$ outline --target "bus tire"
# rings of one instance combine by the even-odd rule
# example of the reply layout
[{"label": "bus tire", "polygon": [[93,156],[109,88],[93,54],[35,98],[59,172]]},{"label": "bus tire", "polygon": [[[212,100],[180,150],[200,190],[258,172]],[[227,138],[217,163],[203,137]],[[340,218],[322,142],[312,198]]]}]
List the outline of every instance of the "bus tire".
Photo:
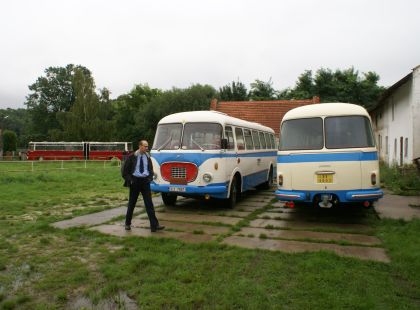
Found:
[{"label": "bus tire", "polygon": [[165,206],[174,206],[176,202],[177,199],[177,195],[170,194],[166,193],[161,193],[162,199]]},{"label": "bus tire", "polygon": [[238,200],[239,195],[238,194],[238,180],[237,176],[235,176],[232,181],[230,188],[229,194],[229,198],[226,199],[226,207],[228,207],[230,209],[234,209],[235,206]]}]

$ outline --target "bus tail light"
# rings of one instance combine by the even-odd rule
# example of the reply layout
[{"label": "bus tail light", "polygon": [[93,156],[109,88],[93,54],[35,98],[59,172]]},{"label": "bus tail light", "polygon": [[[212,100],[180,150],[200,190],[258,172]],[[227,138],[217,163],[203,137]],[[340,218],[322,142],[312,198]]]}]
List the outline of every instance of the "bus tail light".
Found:
[{"label": "bus tail light", "polygon": [[278,176],[278,185],[281,186],[283,185],[283,177],[280,173]]},{"label": "bus tail light", "polygon": [[376,177],[376,173],[372,173],[371,176],[371,183],[372,185],[376,185],[377,181]]}]

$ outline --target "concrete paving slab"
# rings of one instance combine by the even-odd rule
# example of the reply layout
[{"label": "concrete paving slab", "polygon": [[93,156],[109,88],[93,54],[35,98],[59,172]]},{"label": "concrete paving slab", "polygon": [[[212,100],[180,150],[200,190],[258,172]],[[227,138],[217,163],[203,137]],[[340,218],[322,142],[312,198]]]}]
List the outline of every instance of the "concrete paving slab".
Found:
[{"label": "concrete paving slab", "polygon": [[273,219],[279,220],[283,219],[284,220],[292,219],[296,216],[292,213],[288,213],[270,212],[265,212],[258,215],[258,218]]},{"label": "concrete paving slab", "polygon": [[368,245],[381,245],[381,240],[374,236],[370,236],[357,234],[339,233],[321,232],[305,231],[283,230],[269,229],[259,228],[245,227],[240,230],[233,235],[243,235],[247,236],[252,235],[255,237],[259,237],[262,234],[269,238],[296,239],[312,239],[320,241],[344,241],[355,244]]},{"label": "concrete paving slab", "polygon": [[[100,224],[111,220],[116,217],[126,214],[127,207],[125,206],[123,207],[115,208],[95,213],[76,217],[71,219],[58,222],[51,224],[53,226],[57,228],[63,229],[72,227],[83,226],[91,226]],[[136,207],[134,212],[138,212],[143,210],[144,208]]]},{"label": "concrete paving slab", "polygon": [[373,230],[372,228],[366,225],[360,224],[331,223],[315,222],[310,222],[288,221],[281,220],[263,219],[256,219],[250,222],[250,227],[257,227],[264,228],[267,226],[271,226],[275,228],[287,228],[299,230],[327,229],[330,229],[340,231],[344,231],[365,232],[369,232]]},{"label": "concrete paving slab", "polygon": [[285,207],[285,203],[281,201],[277,201],[271,204],[273,205],[271,206],[275,207],[279,207],[283,208]]},{"label": "concrete paving slab", "polygon": [[[221,226],[215,226],[202,224],[190,223],[171,221],[159,220],[160,225],[164,225],[168,229],[174,229],[186,232],[202,232],[206,234],[214,235],[227,233],[230,229],[229,227]],[[150,222],[146,219],[135,218],[132,222],[132,226],[136,228],[143,228],[150,229]],[[125,223],[119,223],[119,225],[123,225]]]},{"label": "concrete paving slab", "polygon": [[231,211],[225,211],[217,212],[215,215],[223,216],[236,217],[244,218],[253,212],[251,211],[237,211],[233,210]]},{"label": "concrete paving slab", "polygon": [[91,226],[90,230],[94,230],[106,234],[123,237],[131,236],[148,237],[168,238],[172,238],[191,243],[201,243],[211,241],[217,237],[211,235],[205,234],[195,234],[186,232],[160,231],[152,233],[150,229],[142,228],[138,228],[134,227],[131,231],[126,231],[123,225],[113,224],[115,225],[103,225],[92,227]]},{"label": "concrete paving slab", "polygon": [[243,200],[244,201],[239,202],[235,207],[235,209],[243,207],[247,207],[260,208],[264,207],[268,205],[268,203],[264,202],[255,202]]},{"label": "concrete paving slab", "polygon": [[380,262],[389,263],[390,259],[386,254],[385,250],[381,248],[354,246],[343,246],[334,244],[302,242],[298,241],[281,240],[265,239],[233,236],[227,238],[221,243],[253,249],[264,249],[274,251],[279,251],[291,253],[324,251],[331,251],[340,256],[353,257],[365,260],[371,260]]},{"label": "concrete paving slab", "polygon": [[237,210],[241,212],[249,212],[251,213],[261,208],[258,208],[250,206],[238,206],[234,208],[236,209],[234,210]]},{"label": "concrete paving slab", "polygon": [[[221,216],[211,215],[186,214],[164,213],[159,213],[158,218],[160,220],[176,221],[187,222],[196,222],[200,223],[205,222],[215,223],[219,223],[231,225],[234,225],[243,219],[239,218]],[[140,218],[147,218],[147,214],[143,214]]]},{"label": "concrete paving slab", "polygon": [[378,201],[375,207],[375,209],[378,214],[380,218],[384,218],[399,219],[410,220],[414,218],[420,218],[420,207],[412,207],[409,205],[415,205],[420,206],[420,196],[400,196],[396,195],[386,194],[383,198]]},{"label": "concrete paving slab", "polygon": [[243,200],[247,202],[265,202],[266,204],[270,203],[272,199],[268,197],[264,196],[247,196],[249,197],[244,197]]},{"label": "concrete paving slab", "polygon": [[193,210],[173,207],[170,208],[166,207],[158,211],[158,213],[162,213],[189,214],[213,215],[224,216],[239,217],[243,218],[247,216],[252,212],[250,211],[239,211],[227,209],[223,210],[217,209],[219,208],[205,209],[197,209]]},{"label": "concrete paving slab", "polygon": [[268,209],[268,212],[272,212],[285,213],[295,213],[298,211],[295,209],[279,207],[275,207],[273,208]]}]

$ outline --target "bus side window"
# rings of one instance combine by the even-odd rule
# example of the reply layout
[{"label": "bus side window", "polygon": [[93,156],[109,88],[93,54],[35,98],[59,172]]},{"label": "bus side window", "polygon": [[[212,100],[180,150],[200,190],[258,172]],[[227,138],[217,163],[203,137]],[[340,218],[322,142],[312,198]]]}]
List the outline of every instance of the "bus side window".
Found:
[{"label": "bus side window", "polygon": [[228,126],[226,126],[225,129],[225,137],[227,140],[227,149],[232,150],[234,149],[234,141],[232,127]]},{"label": "bus side window", "polygon": [[242,128],[235,128],[236,141],[237,145],[237,149],[240,150],[244,150],[245,148],[244,139],[243,135]]},{"label": "bus side window", "polygon": [[272,149],[273,147],[271,144],[271,139],[270,141],[269,135],[266,131],[264,134],[264,135],[267,146],[267,149]]},{"label": "bus side window", "polygon": [[253,130],[252,133],[252,135],[254,143],[255,149],[259,149],[261,148],[260,144],[259,135],[258,137],[258,132]]},{"label": "bus side window", "polygon": [[245,139],[246,149],[249,150],[253,150],[254,148],[254,147],[251,134],[251,130],[247,129],[244,129],[244,133]]},{"label": "bus side window", "polygon": [[276,144],[275,139],[273,134],[270,134],[270,138],[273,150],[274,149],[276,149]]},{"label": "bus side window", "polygon": [[261,132],[259,132],[260,141],[261,145],[261,149],[266,149],[266,144],[264,136],[265,135]]}]

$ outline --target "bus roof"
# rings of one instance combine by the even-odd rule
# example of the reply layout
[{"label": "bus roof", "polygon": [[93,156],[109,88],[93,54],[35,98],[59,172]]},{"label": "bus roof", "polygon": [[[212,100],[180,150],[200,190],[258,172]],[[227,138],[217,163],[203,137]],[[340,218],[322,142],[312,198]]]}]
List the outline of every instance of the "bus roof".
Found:
[{"label": "bus roof", "polygon": [[177,123],[186,123],[201,122],[222,123],[220,124],[239,126],[254,129],[265,131],[272,133],[274,133],[273,129],[254,122],[251,122],[237,118],[232,117],[224,113],[216,111],[192,111],[188,112],[182,112],[169,115],[161,119],[158,124]]},{"label": "bus roof", "polygon": [[353,104],[347,103],[322,103],[320,104],[316,104],[306,105],[301,107],[295,108],[289,111],[284,115],[283,120],[293,119],[314,117],[327,116],[332,116],[355,115],[361,115],[369,117],[368,111],[361,106]]}]

